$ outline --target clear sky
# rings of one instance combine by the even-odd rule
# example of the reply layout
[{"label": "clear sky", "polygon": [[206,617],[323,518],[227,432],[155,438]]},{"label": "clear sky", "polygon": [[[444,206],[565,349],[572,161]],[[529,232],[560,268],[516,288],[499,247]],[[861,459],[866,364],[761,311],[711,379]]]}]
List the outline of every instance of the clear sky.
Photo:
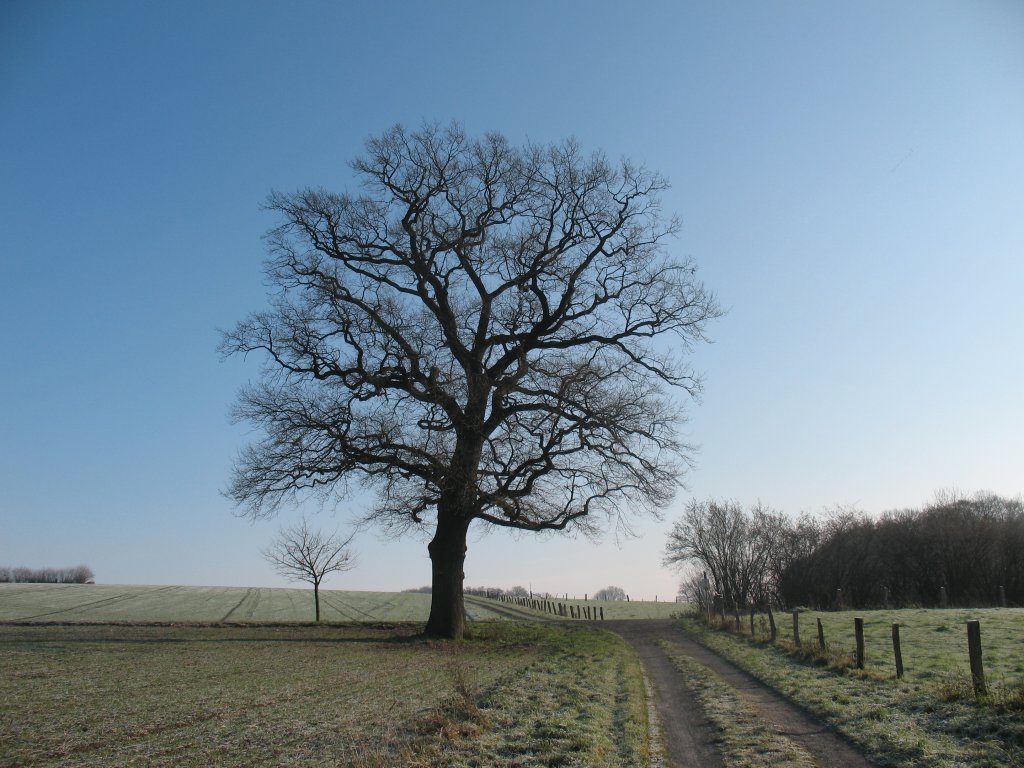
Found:
[{"label": "clear sky", "polygon": [[[516,142],[576,138],[586,147],[644,162],[673,181],[664,207],[681,215],[684,230],[671,247],[693,258],[730,313],[711,328],[714,344],[698,351],[695,364],[706,373],[706,397],[692,410],[687,436],[702,447],[688,486],[662,520],[635,520],[638,539],[587,540],[494,534],[471,540],[466,582],[583,594],[614,583],[638,598],[674,595],[676,575],[659,565],[666,531],[688,498],[727,497],[799,514],[852,504],[869,513],[926,503],[939,488],[1021,495],[1024,481],[1024,4],[1016,0],[869,2],[254,2],[5,0],[0,9],[0,565],[89,565],[105,583],[284,585],[259,555],[280,522],[241,520],[220,493],[248,430],[226,418],[237,388],[259,372],[255,361],[217,359],[218,332],[265,304],[262,234],[276,221],[259,207],[269,192],[319,184],[342,192],[364,139],[396,123],[460,120],[471,134],[498,129]],[[368,530],[357,541],[361,565],[328,586],[391,591],[430,582],[424,540],[388,541]],[[356,497],[318,521],[344,530],[366,502]]]}]

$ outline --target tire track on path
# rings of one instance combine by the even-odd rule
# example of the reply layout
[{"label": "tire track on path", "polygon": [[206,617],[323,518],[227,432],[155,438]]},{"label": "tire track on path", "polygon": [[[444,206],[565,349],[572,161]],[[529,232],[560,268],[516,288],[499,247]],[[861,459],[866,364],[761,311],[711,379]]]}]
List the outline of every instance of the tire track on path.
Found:
[{"label": "tire track on path", "polygon": [[739,697],[771,730],[791,740],[808,751],[822,768],[868,768],[872,764],[840,735],[781,694],[758,680],[732,663],[701,645],[684,633],[677,623],[671,620],[604,621],[603,627],[620,635],[636,650],[655,689],[655,696],[662,723],[663,736],[671,765],[680,768],[724,765],[716,746],[717,730],[706,716],[696,697],[687,689],[682,675],[659,645],[659,641],[669,643],[679,652],[710,669],[735,691]]}]

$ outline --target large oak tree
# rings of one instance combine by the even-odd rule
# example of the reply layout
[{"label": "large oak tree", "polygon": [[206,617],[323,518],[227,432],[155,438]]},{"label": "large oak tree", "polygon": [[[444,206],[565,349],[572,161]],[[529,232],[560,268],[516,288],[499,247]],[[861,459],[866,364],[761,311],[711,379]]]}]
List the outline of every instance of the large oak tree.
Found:
[{"label": "large oak tree", "polygon": [[274,289],[269,310],[252,315],[223,337],[225,354],[266,353],[262,379],[241,392],[235,416],[261,426],[263,438],[240,453],[228,493],[253,516],[269,515],[298,492],[344,493],[350,478],[372,485],[379,502],[372,514],[383,522],[434,527],[428,550],[432,563],[432,603],[426,634],[456,638],[464,631],[463,572],[468,529],[473,521],[522,530],[595,530],[598,523],[658,509],[673,496],[692,451],[678,436],[685,396],[696,396],[700,385],[686,359],[719,310],[713,295],[696,279],[693,263],[666,253],[665,242],[679,227],[675,218],[662,219],[658,200],[667,182],[645,168],[581,152],[575,142],[515,148],[500,134],[470,139],[457,127],[426,126],[414,133],[397,126],[367,142],[365,154],[352,164],[363,191],[339,195],[319,188],[271,196],[267,205],[281,217],[269,236],[268,278]]}]

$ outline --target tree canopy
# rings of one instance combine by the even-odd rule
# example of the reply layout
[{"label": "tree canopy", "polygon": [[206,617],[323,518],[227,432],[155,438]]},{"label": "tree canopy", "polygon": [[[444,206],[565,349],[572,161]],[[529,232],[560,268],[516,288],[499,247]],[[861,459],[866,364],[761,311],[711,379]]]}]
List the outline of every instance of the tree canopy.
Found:
[{"label": "tree canopy", "polygon": [[471,140],[457,127],[427,126],[412,133],[398,126],[367,142],[366,153],[352,164],[363,191],[356,196],[313,189],[271,196],[267,205],[281,220],[268,234],[271,308],[247,318],[223,338],[225,354],[263,352],[266,362],[260,382],[243,390],[234,414],[261,427],[265,436],[240,454],[228,493],[253,516],[269,515],[298,492],[342,493],[353,478],[374,488],[379,502],[370,516],[400,528],[432,524],[433,605],[427,632],[458,637],[462,631],[462,574],[466,533],[472,520],[529,531],[573,529],[594,532],[601,520],[622,521],[637,510],[655,510],[671,498],[690,461],[691,449],[677,436],[684,408],[670,390],[696,397],[701,387],[687,357],[720,309],[689,261],[668,255],[663,244],[679,229],[677,219],[661,217],[659,196],[668,185],[660,175],[626,161],[614,164],[598,153],[586,155],[575,142],[516,148],[498,133]]}]

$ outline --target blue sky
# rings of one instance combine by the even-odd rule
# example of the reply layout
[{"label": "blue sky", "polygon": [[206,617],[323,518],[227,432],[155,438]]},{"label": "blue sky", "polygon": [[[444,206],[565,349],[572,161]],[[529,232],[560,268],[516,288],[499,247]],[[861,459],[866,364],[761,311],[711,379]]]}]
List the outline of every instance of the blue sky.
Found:
[{"label": "blue sky", "polygon": [[[687,436],[701,446],[696,469],[664,521],[636,520],[637,539],[588,540],[488,534],[470,544],[467,582],[583,594],[614,583],[636,596],[673,595],[677,576],[659,565],[666,530],[690,496],[761,501],[792,514],[852,504],[869,513],[926,503],[938,489],[1024,493],[1024,4],[1017,2],[619,2],[164,3],[9,0],[0,5],[0,323],[4,331],[0,397],[0,564],[39,566],[87,563],[108,583],[283,585],[259,555],[279,523],[240,520],[220,493],[248,429],[226,418],[237,388],[258,373],[255,361],[217,359],[218,331],[264,305],[262,234],[276,222],[259,206],[270,191],[320,185],[344,191],[364,139],[396,123],[460,120],[471,134],[497,129],[516,141],[550,142],[573,135],[586,147],[644,162],[674,183],[663,205],[681,216],[684,230],[671,247],[693,258],[729,313],[710,330],[715,343],[698,351],[695,362],[706,375],[706,397],[691,413]],[[332,586],[392,590],[430,582],[424,541],[388,541],[368,530],[359,536],[360,566]],[[344,528],[366,501],[356,498],[319,518],[324,528]]]}]

